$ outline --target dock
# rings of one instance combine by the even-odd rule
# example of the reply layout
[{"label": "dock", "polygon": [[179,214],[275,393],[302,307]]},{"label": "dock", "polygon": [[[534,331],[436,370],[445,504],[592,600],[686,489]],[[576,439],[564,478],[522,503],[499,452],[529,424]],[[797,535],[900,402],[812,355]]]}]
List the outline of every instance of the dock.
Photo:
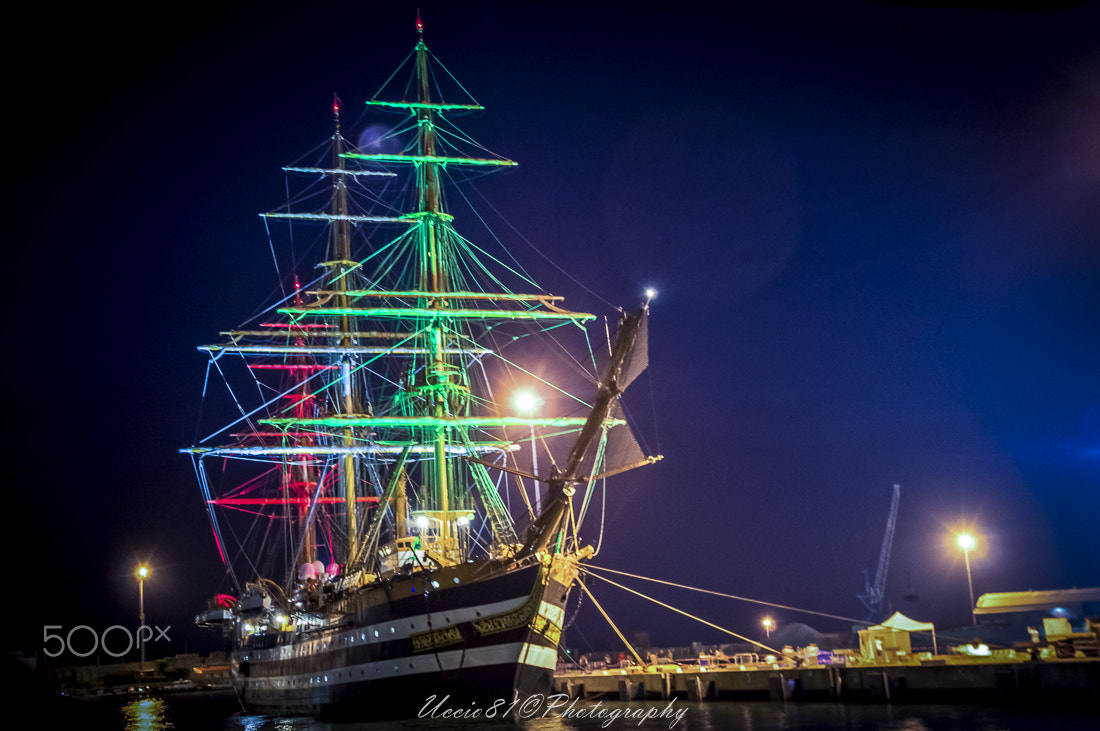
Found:
[{"label": "dock", "polygon": [[785,666],[781,664],[728,665],[717,667],[672,664],[603,669],[584,672],[576,669],[562,670],[555,674],[554,691],[573,699],[644,700],[686,699],[691,702],[718,700],[758,700],[782,702],[884,702],[907,703],[935,702],[998,703],[1100,703],[1100,658],[1076,658],[1052,660],[989,660],[974,658],[947,657],[913,663],[799,666]]}]

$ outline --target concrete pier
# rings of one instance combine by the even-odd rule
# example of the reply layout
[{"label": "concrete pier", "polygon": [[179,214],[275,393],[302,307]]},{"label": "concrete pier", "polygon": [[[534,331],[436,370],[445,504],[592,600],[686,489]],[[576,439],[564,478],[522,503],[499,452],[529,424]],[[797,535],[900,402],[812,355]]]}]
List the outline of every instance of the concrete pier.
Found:
[{"label": "concrete pier", "polygon": [[556,674],[555,690],[572,698],[591,699],[599,697],[622,700],[683,698],[693,702],[713,700],[769,700],[777,702],[834,701],[911,703],[916,702],[976,702],[1013,703],[1079,701],[1100,703],[1100,660],[1095,658],[1048,661],[977,661],[952,658],[913,663],[884,665],[831,665],[811,667],[785,667],[780,664],[745,666],[703,667],[691,665],[661,665],[581,672],[572,670]]}]

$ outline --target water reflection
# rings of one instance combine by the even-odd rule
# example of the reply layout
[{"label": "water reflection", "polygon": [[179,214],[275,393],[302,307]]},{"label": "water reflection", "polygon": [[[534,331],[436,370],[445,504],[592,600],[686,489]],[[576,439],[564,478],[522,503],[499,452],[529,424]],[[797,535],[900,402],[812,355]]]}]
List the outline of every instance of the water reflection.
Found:
[{"label": "water reflection", "polygon": [[159,731],[171,728],[172,724],[165,719],[165,704],[160,698],[148,697],[132,701],[123,707],[122,711],[126,721],[125,731]]},{"label": "water reflection", "polygon": [[225,731],[329,731],[336,728],[345,728],[351,731],[355,726],[337,726],[311,718],[273,717],[240,713],[228,719],[224,726]]},{"label": "water reflection", "polygon": [[[882,704],[727,702],[691,703],[685,700],[633,702],[601,701],[584,701],[586,709],[598,707],[616,715],[614,721],[609,717],[564,717],[550,716],[514,721],[496,719],[490,722],[479,720],[461,724],[462,731],[665,731],[902,731],[986,731],[993,728],[1009,731],[1046,731],[1052,727],[1064,731],[1094,731],[1100,727],[1095,709],[1030,709],[957,705],[932,705],[913,706]],[[241,711],[234,697],[211,697],[199,695],[179,694],[163,698],[138,698],[124,707],[125,731],[188,731],[193,728],[202,731],[448,731],[455,726],[442,720],[427,718],[396,721],[327,722],[309,718],[283,718],[254,715]],[[626,715],[627,710],[655,713],[644,722]],[[684,711],[683,716],[657,718],[657,714],[670,706],[675,711]],[[86,723],[67,726],[75,729],[91,727]],[[117,706],[112,706],[110,714],[117,714]]]}]

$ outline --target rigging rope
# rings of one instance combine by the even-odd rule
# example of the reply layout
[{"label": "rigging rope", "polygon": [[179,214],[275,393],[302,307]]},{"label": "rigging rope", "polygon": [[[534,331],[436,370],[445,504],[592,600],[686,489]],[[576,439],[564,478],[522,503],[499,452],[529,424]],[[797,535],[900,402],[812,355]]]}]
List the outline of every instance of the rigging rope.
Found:
[{"label": "rigging rope", "polygon": [[602,479],[601,500],[600,528],[597,544],[593,553],[593,557],[599,554],[601,548],[605,530],[605,525],[607,498],[607,494],[606,489],[607,485],[606,478]]},{"label": "rigging rope", "polygon": [[[673,611],[737,638],[778,654],[780,652],[764,644],[719,626],[701,618],[667,604],[601,576],[587,571],[588,566],[582,566],[582,570],[589,575],[600,579],[617,587],[641,597]],[[582,588],[585,586],[581,583]]]},{"label": "rigging rope", "polygon": [[281,292],[283,296],[287,295],[284,281],[283,280],[274,246],[274,243],[269,226],[268,219],[264,216],[263,221],[275,269]]},{"label": "rigging rope", "polygon": [[[586,564],[585,568],[598,570],[638,579],[703,593],[757,604],[765,606],[840,620],[847,622],[869,626],[873,623],[862,620],[784,605],[695,587],[610,569]],[[609,579],[598,577],[612,584]]]},{"label": "rigging rope", "polygon": [[614,623],[583,582],[578,582],[578,584],[593,603],[599,611],[641,666],[646,666],[647,664],[640,656],[637,652]]},{"label": "rigging rope", "polygon": [[485,202],[518,237],[533,250],[561,273],[572,281],[578,286],[591,295],[611,308],[616,306],[588,287],[575,277],[568,272],[547,255],[543,250],[527,238],[507,220],[477,188],[471,185],[471,186]]}]

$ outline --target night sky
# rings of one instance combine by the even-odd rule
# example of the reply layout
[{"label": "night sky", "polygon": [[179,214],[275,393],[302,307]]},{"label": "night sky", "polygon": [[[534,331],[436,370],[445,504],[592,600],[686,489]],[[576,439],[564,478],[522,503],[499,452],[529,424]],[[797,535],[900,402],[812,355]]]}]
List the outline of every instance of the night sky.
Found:
[{"label": "night sky", "polygon": [[[863,570],[876,564],[894,483],[902,490],[886,597],[892,608],[947,628],[969,622],[965,568],[950,530],[972,525],[981,543],[972,557],[975,593],[1100,585],[1100,45],[1100,12],[1095,4],[1053,12],[1005,12],[863,3],[763,3],[731,10],[696,4],[540,10],[514,3],[420,2],[264,5],[207,15],[188,6],[142,18],[90,6],[30,23],[34,51],[9,61],[9,189],[11,317],[6,357],[9,418],[9,604],[21,607],[11,647],[40,650],[43,625],[137,625],[136,562],[153,564],[145,595],[148,622],[172,627],[170,652],[212,648],[215,641],[189,625],[222,574],[188,458],[176,452],[194,441],[205,356],[194,349],[246,319],[276,285],[260,213],[278,207],[284,195],[281,168],[328,137],[333,92],[355,113],[413,47],[415,7],[422,9],[428,46],[488,110],[462,123],[475,139],[521,165],[478,186],[516,229],[565,271],[564,275],[507,228],[495,227],[546,288],[576,310],[605,314],[637,304],[652,285],[651,368],[626,397],[643,445],[665,461],[614,479],[601,566],[845,617],[862,618]],[[646,629],[657,646],[726,641],[725,636],[597,583],[597,595],[628,633]],[[655,595],[736,632],[758,636],[763,614],[836,632],[850,623],[661,589]],[[589,605],[566,637],[572,647],[612,648],[615,639]],[[459,218],[458,231],[474,236],[478,226]]]}]

